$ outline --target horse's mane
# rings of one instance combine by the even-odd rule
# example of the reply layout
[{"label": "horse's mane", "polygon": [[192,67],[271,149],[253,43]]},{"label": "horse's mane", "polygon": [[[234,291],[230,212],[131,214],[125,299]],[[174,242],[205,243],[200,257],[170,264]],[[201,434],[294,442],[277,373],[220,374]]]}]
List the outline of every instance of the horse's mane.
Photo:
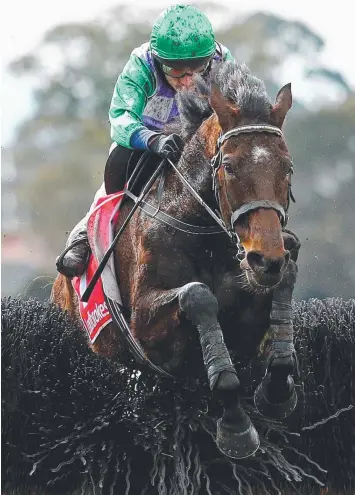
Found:
[{"label": "horse's mane", "polygon": [[175,132],[179,132],[183,139],[187,142],[193,136],[204,120],[208,118],[213,112],[209,100],[212,83],[216,84],[219,88],[223,96],[239,107],[241,116],[256,117],[266,120],[270,113],[272,105],[266,91],[265,85],[262,81],[251,75],[249,68],[244,64],[229,61],[220,65],[205,78],[200,75],[195,75],[195,86],[191,89],[180,91],[177,97],[177,100],[180,116],[179,122],[174,123]]}]

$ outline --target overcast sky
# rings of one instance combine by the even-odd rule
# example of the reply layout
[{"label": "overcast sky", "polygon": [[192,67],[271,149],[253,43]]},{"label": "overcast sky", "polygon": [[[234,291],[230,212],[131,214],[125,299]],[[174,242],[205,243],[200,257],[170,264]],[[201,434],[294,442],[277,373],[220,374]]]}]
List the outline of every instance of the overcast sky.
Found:
[{"label": "overcast sky", "polygon": [[[1,41],[2,67],[2,142],[6,144],[11,138],[14,127],[31,109],[30,93],[19,80],[14,79],[7,74],[6,67],[9,61],[31,50],[40,40],[46,30],[59,23],[71,21],[82,21],[93,19],[109,8],[124,2],[117,0],[60,0],[56,2],[45,0],[9,0],[2,3],[2,23],[0,31]],[[223,5],[233,6],[235,11],[244,14],[260,10],[277,14],[291,20],[300,20],[311,28],[325,40],[326,46],[322,60],[324,64],[343,73],[348,83],[355,87],[355,28],[354,24],[355,3],[350,0],[338,0],[334,3],[323,0],[218,0],[222,14]],[[149,3],[151,7],[155,6],[163,8],[174,3],[164,0],[156,0]],[[135,11],[139,13],[139,6],[148,4],[147,0],[133,0]],[[194,3],[183,1],[179,3]]]}]

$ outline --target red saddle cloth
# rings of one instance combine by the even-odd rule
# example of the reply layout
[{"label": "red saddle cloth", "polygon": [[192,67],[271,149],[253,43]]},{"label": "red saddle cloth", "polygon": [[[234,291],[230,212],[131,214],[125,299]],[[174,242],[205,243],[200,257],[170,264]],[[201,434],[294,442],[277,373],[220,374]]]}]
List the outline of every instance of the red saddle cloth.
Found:
[{"label": "red saddle cloth", "polygon": [[100,278],[96,284],[87,303],[82,302],[81,298],[105,253],[112,242],[114,235],[114,228],[117,222],[119,214],[119,209],[124,195],[123,191],[100,198],[97,202],[89,217],[88,224],[88,233],[89,243],[92,251],[86,272],[80,277],[73,277],[72,284],[79,299],[79,307],[81,318],[86,329],[91,343],[94,343],[103,328],[113,320],[107,307],[104,293],[120,304],[122,304],[115,275],[113,256],[111,256]]}]

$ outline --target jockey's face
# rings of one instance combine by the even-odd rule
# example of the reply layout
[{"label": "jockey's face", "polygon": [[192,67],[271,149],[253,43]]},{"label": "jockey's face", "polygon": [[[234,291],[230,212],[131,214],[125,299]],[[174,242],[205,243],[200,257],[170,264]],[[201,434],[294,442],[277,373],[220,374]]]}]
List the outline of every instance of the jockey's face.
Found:
[{"label": "jockey's face", "polygon": [[193,84],[193,75],[188,74],[180,78],[175,78],[165,75],[167,81],[176,91],[182,89],[186,88],[190,88]]},{"label": "jockey's face", "polygon": [[162,64],[161,67],[164,74],[169,84],[176,90],[192,87],[193,83],[193,76],[197,73],[202,74],[206,71],[210,63],[210,59],[206,63],[198,67],[193,68],[187,67],[186,68],[182,67],[178,68],[170,67],[166,65]]}]

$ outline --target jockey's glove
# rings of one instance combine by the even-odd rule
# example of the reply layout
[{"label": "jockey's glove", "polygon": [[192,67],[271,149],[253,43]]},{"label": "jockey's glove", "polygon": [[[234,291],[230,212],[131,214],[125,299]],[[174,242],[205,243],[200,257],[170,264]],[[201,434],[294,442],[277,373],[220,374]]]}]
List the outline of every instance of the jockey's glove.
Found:
[{"label": "jockey's glove", "polygon": [[182,139],[176,134],[167,135],[159,134],[158,136],[154,136],[150,141],[148,145],[149,149],[163,158],[167,158],[176,163],[179,159],[181,155],[182,151],[184,147],[184,143]]}]

